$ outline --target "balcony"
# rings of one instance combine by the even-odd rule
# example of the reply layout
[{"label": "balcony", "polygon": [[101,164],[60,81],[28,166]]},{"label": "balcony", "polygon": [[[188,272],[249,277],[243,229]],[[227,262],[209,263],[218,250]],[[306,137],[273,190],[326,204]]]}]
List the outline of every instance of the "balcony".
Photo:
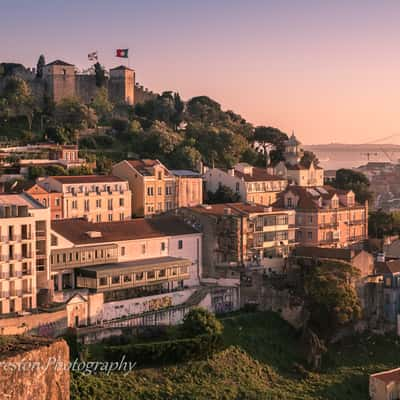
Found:
[{"label": "balcony", "polygon": [[10,273],[8,272],[0,272],[0,279],[8,279],[10,277]]},{"label": "balcony", "polygon": [[346,224],[351,226],[354,225],[363,225],[365,224],[365,220],[361,219],[357,219],[359,220],[350,220],[345,222]]},{"label": "balcony", "polygon": [[340,225],[336,222],[333,222],[329,223],[322,223],[318,225],[320,229],[338,229],[336,228]]},{"label": "balcony", "polygon": [[9,293],[8,291],[0,291],[0,298],[8,298],[10,294]]},{"label": "balcony", "polygon": [[46,231],[38,230],[36,232],[36,238],[38,239],[42,238],[45,239],[46,237]]},{"label": "balcony", "polygon": [[319,244],[329,244],[338,243],[340,240],[340,238],[333,238],[329,239],[326,239],[318,241]]},{"label": "balcony", "polygon": [[22,277],[22,271],[11,271],[10,274],[10,276],[8,277],[13,278],[18,278]]},{"label": "balcony", "polygon": [[20,289],[13,289],[11,290],[10,291],[10,297],[17,297],[22,295],[22,290]]},{"label": "balcony", "polygon": [[366,240],[366,236],[362,235],[357,235],[359,236],[349,236],[348,241],[352,241],[354,242]]}]

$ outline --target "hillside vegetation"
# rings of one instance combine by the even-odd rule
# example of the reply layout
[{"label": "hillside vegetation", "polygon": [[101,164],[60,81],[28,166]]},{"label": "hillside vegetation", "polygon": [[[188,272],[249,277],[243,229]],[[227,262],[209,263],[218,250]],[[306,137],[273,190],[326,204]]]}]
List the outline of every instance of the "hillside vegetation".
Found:
[{"label": "hillside vegetation", "polygon": [[304,367],[301,342],[298,334],[275,314],[267,312],[258,313],[238,314],[223,319],[224,328],[223,339],[225,348],[207,359],[157,368],[138,369],[126,375],[118,374],[89,376],[74,374],[72,381],[72,398],[76,400],[119,399],[135,400],[154,399],[197,399],[201,400],[218,399],[269,399],[308,400],[368,400],[368,377],[370,373],[396,367],[400,359],[400,344],[396,337],[387,336],[383,337],[367,336],[353,337],[345,343],[331,347],[325,357],[323,370],[319,373],[310,372]]}]

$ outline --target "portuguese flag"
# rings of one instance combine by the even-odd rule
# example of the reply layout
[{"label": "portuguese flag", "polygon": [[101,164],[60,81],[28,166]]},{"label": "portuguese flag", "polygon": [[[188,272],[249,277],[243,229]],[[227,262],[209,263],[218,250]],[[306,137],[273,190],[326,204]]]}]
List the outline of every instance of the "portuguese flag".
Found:
[{"label": "portuguese flag", "polygon": [[117,49],[116,52],[116,57],[124,58],[128,58],[128,49]]}]

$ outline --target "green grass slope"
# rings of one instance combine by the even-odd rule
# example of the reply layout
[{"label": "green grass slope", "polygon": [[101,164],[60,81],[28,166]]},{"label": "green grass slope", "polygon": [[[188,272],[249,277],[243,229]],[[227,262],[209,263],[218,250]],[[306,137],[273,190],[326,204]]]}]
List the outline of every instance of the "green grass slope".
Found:
[{"label": "green grass slope", "polygon": [[223,319],[225,349],[206,360],[192,362],[160,368],[136,370],[126,375],[118,374],[87,376],[75,373],[72,380],[72,400],[119,399],[134,400],[171,399],[226,400],[253,399],[278,400],[282,399],[295,400],[368,400],[368,377],[370,373],[396,367],[400,365],[400,342],[393,336],[381,337],[369,336],[354,337],[346,343],[331,347],[325,359],[324,370],[319,373],[308,372],[301,365],[302,350],[298,336],[292,328],[275,314],[266,312],[261,313],[239,314]]}]

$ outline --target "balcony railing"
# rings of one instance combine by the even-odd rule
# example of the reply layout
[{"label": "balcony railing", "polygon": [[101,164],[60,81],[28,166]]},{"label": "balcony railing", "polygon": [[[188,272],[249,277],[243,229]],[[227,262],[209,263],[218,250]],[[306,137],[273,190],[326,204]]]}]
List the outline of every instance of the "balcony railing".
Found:
[{"label": "balcony railing", "polygon": [[0,272],[0,278],[3,279],[8,279],[10,277],[10,273],[8,272]]},{"label": "balcony railing", "polygon": [[349,236],[348,240],[351,241],[359,241],[366,240],[366,237],[363,235],[360,235],[356,236]]},{"label": "balcony railing", "polygon": [[10,294],[9,293],[8,291],[0,291],[0,298],[8,298]]},{"label": "balcony railing", "polygon": [[10,274],[10,278],[14,278],[18,277],[16,278],[22,277],[22,271],[11,271]]},{"label": "balcony railing", "polygon": [[336,222],[332,222],[330,223],[323,223],[319,224],[319,228],[322,229],[335,229],[337,228],[339,224]]},{"label": "balcony railing", "polygon": [[14,289],[10,291],[10,297],[12,297],[21,296],[22,294],[22,290],[20,289]]},{"label": "balcony railing", "polygon": [[352,220],[346,221],[346,224],[351,225],[360,225],[365,224],[365,220],[363,219],[359,219],[357,220]]}]

